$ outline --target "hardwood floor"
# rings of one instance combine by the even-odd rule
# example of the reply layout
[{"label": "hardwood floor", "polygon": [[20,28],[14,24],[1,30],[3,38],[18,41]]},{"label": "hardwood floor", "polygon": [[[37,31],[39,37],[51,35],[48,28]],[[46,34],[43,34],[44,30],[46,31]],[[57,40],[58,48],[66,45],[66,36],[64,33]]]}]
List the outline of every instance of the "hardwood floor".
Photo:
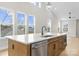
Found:
[{"label": "hardwood floor", "polygon": [[8,49],[0,51],[0,56],[8,56]]},{"label": "hardwood floor", "polygon": [[[67,42],[67,46],[65,50],[59,55],[62,56],[79,56],[79,38],[70,38],[72,39],[68,39]],[[2,50],[4,51],[0,51],[0,56],[8,56],[8,50]]]}]

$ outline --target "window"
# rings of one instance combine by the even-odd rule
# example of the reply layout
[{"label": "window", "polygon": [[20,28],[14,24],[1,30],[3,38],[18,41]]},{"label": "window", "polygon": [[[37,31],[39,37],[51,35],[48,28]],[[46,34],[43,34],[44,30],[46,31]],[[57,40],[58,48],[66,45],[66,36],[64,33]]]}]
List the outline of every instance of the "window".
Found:
[{"label": "window", "polygon": [[18,12],[16,13],[17,19],[17,33],[16,34],[18,35],[25,34],[25,15],[22,13]]},{"label": "window", "polygon": [[33,16],[29,16],[28,19],[28,33],[34,33],[34,31],[35,25],[34,27],[35,21],[35,17]]},{"label": "window", "polygon": [[[16,35],[21,35],[27,33],[25,32],[25,27],[27,32],[27,28],[26,27],[28,27],[28,33],[34,33],[35,30],[35,16],[32,16],[32,15],[28,16],[28,26],[26,25],[27,22],[25,22],[25,16],[27,16],[25,13],[22,12],[16,12],[16,20],[15,21],[13,20],[13,17],[14,16],[11,11],[7,10],[7,9],[0,9],[0,30],[1,32],[0,33],[1,35],[0,36],[4,37],[3,36],[10,36],[10,35],[13,35],[13,33],[14,33],[14,36],[16,34]],[[16,23],[14,24],[14,22]],[[16,29],[13,29],[16,28]],[[14,32],[15,32],[15,33]]]},{"label": "window", "polygon": [[12,33],[13,29],[12,20],[12,16],[11,12],[6,9],[0,9],[0,24],[1,36],[5,36],[12,35],[13,31]]}]

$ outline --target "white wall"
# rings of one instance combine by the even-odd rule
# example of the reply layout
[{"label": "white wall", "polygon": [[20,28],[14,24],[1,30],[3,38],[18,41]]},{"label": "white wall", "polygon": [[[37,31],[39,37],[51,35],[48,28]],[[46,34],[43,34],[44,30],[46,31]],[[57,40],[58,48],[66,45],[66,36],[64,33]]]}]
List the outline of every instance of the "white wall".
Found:
[{"label": "white wall", "polygon": [[57,33],[58,32],[58,28],[59,24],[58,25],[59,20],[57,16],[53,11],[54,10],[48,10],[48,18],[51,19],[51,32],[53,33]]},{"label": "white wall", "polygon": [[76,37],[79,37],[79,19],[77,19],[76,22]]},{"label": "white wall", "polygon": [[1,39],[0,37],[0,50],[3,50],[8,48],[8,40],[6,39]]},{"label": "white wall", "polygon": [[58,21],[59,21],[56,15],[54,13],[52,16],[52,22],[51,31],[57,33],[58,31],[58,25],[59,27]]},{"label": "white wall", "polygon": [[68,37],[76,37],[76,20],[69,20],[68,23]]}]

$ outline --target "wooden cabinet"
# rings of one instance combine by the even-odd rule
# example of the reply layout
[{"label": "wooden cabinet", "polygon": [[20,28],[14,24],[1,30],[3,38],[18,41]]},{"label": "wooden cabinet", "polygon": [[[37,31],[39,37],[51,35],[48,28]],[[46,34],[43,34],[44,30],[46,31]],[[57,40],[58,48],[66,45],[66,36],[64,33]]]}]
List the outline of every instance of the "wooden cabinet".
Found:
[{"label": "wooden cabinet", "polygon": [[60,54],[65,48],[67,46],[64,45],[64,41],[63,36],[58,36],[60,37],[53,38],[48,40],[48,44],[49,42],[48,47],[48,55],[51,56],[56,56]]},{"label": "wooden cabinet", "polygon": [[8,40],[8,55],[11,56],[25,56],[25,55],[29,56],[31,52],[31,48],[30,45],[26,45],[16,41],[12,40]]},{"label": "wooden cabinet", "polygon": [[56,38],[58,39],[58,51],[56,52],[58,56],[64,49],[65,47],[64,44],[64,40],[62,35],[61,37]]},{"label": "wooden cabinet", "polygon": [[57,49],[58,51],[58,43],[59,42],[55,41],[48,44],[48,56],[55,56],[56,54]]},{"label": "wooden cabinet", "polygon": [[[15,40],[8,39],[8,55],[11,56],[31,56],[33,50],[32,49],[32,45],[30,44],[24,44],[19,42]],[[66,36],[67,35],[61,35],[63,36],[58,36],[47,40],[48,44],[47,42],[47,50],[46,51],[48,52],[46,52],[48,56],[56,56],[60,54],[65,48],[67,43]],[[35,53],[37,53],[36,51]]]}]

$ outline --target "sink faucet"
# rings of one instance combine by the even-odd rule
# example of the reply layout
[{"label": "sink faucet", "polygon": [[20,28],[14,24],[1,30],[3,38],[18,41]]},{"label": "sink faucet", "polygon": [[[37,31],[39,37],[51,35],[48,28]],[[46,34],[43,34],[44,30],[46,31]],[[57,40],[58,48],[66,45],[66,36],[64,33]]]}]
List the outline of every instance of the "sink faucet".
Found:
[{"label": "sink faucet", "polygon": [[42,37],[44,34],[44,28],[47,32],[46,26],[42,26],[41,33]]}]

